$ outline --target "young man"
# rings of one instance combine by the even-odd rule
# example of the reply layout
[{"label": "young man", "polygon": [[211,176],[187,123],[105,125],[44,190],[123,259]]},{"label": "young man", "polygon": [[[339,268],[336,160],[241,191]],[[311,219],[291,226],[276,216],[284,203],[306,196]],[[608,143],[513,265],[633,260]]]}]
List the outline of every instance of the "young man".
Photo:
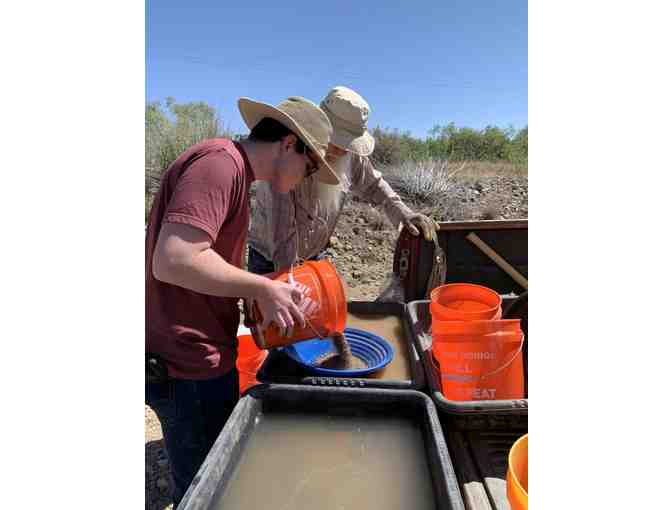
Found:
[{"label": "young man", "polygon": [[270,280],[242,270],[249,219],[248,190],[254,180],[264,181],[274,193],[287,193],[305,178],[312,175],[332,184],[340,182],[324,158],[332,130],[328,117],[313,102],[293,96],[276,107],[244,98],[239,99],[239,110],[251,132],[247,140],[236,142],[226,139],[206,140],[186,150],[167,170],[153,203],[146,235],[146,349],[148,377],[146,387],[146,401],[156,413],[162,426],[174,483],[173,499],[176,508],[231,412],[238,398],[238,380],[235,365],[239,319],[238,298],[252,298],[257,302],[266,324],[273,321],[287,333],[295,323],[306,326],[298,306],[302,298],[301,293],[291,285]]},{"label": "young man", "polygon": [[376,206],[380,205],[393,225],[404,224],[414,236],[419,234],[418,227],[427,240],[431,240],[433,231],[437,228],[436,223],[426,216],[414,212],[407,207],[373,166],[368,156],[373,152],[375,141],[366,129],[370,106],[359,94],[345,87],[334,87],[319,105],[330,119],[333,130],[327,153],[327,159],[332,165],[341,181],[340,185],[327,184],[313,178],[305,180],[293,191],[288,194],[279,194],[263,182],[257,189],[257,207],[253,214],[249,243],[250,247],[248,269],[258,274],[264,274],[290,266],[298,260],[321,258],[336,225],[346,193],[350,192]]}]

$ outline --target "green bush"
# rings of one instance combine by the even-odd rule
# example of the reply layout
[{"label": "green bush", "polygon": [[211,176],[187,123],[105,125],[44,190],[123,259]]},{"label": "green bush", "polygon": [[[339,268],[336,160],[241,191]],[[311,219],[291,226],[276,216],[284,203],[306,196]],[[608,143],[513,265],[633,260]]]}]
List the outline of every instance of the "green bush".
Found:
[{"label": "green bush", "polygon": [[150,210],[153,196],[159,186],[162,175],[184,150],[194,144],[206,139],[223,136],[228,137],[234,137],[231,133],[221,130],[218,117],[214,109],[205,102],[191,102],[182,104],[176,103],[174,99],[168,98],[164,103],[158,102],[153,102],[146,105],[145,122],[145,199],[146,222]]},{"label": "green bush", "polygon": [[503,129],[495,126],[488,126],[482,130],[456,127],[453,122],[445,126],[435,126],[430,132],[430,136],[425,139],[414,138],[408,132],[402,133],[398,131],[376,127],[371,131],[377,142],[372,157],[374,164],[380,166],[397,165],[407,161],[417,161],[429,159],[455,161],[506,161],[519,165],[527,165],[527,127],[517,132],[512,128]]},{"label": "green bush", "polygon": [[218,117],[214,109],[204,102],[191,102],[183,104],[176,103],[172,98],[168,98],[165,103],[155,102],[146,105],[146,121],[145,162],[146,191],[151,193],[155,191],[164,172],[186,148],[203,140],[220,136],[228,136],[229,134],[221,131]]}]

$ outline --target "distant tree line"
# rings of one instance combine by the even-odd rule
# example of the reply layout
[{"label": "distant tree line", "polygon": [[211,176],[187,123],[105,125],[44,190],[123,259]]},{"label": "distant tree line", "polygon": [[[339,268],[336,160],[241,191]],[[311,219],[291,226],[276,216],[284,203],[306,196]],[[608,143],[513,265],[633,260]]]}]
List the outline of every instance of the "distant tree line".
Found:
[{"label": "distant tree line", "polygon": [[372,134],[376,140],[376,146],[372,158],[377,165],[397,165],[409,160],[424,160],[428,159],[456,161],[508,161],[517,165],[527,166],[528,144],[528,127],[518,130],[511,127],[505,129],[494,126],[488,126],[481,130],[465,127],[457,127],[453,122],[445,126],[434,126],[426,139],[415,138],[408,132],[377,127],[372,130]]},{"label": "distant tree line", "polygon": [[[444,126],[434,126],[426,139],[416,138],[409,133],[393,129],[376,127],[371,131],[377,143],[371,158],[377,166],[392,166],[411,161],[435,160],[440,161],[508,161],[518,166],[527,166],[528,127],[519,130],[489,126],[481,130],[457,126],[453,122]],[[146,105],[145,122],[145,178],[146,208],[151,202],[151,197],[157,188],[163,173],[182,151],[193,144],[205,139],[223,136],[239,140],[242,136],[222,129],[220,120],[214,108],[204,102],[177,103],[172,97],[162,102],[151,102]]]}]

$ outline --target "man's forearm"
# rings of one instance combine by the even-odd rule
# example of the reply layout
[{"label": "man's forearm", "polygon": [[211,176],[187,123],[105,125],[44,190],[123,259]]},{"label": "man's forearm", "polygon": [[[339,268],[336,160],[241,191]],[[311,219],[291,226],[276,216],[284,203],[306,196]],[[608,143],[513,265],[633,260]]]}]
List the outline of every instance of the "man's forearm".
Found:
[{"label": "man's forearm", "polygon": [[382,208],[385,214],[394,227],[397,228],[399,224],[403,222],[415,212],[405,205],[399,197],[397,197],[384,202],[383,201]]},{"label": "man's forearm", "polygon": [[267,278],[250,273],[228,263],[224,259],[211,249],[207,249],[196,254],[188,260],[178,261],[165,265],[158,270],[155,266],[155,275],[159,280],[197,292],[204,294],[221,297],[231,297],[256,298],[263,294],[270,282]]}]

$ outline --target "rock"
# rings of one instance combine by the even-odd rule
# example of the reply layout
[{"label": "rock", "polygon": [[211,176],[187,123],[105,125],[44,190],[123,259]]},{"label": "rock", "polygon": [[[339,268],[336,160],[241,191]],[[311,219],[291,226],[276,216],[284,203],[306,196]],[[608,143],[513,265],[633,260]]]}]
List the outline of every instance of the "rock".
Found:
[{"label": "rock", "polygon": [[359,226],[354,226],[352,229],[353,233],[357,235],[359,235],[361,231],[361,230]]},{"label": "rock", "polygon": [[360,279],[362,275],[362,272],[358,270],[353,270],[351,274],[352,274],[353,279]]}]

